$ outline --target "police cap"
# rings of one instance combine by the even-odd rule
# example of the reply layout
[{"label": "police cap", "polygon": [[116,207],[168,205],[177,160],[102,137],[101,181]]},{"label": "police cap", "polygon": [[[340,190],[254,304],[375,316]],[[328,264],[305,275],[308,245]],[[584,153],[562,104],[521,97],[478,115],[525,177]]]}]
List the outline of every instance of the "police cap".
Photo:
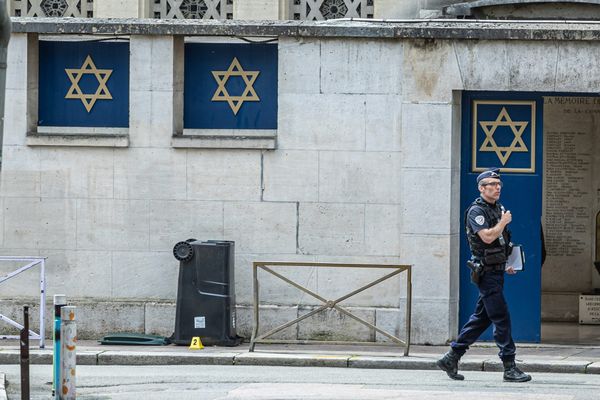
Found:
[{"label": "police cap", "polygon": [[497,168],[491,168],[487,170],[478,175],[477,180],[478,185],[483,179],[490,178],[495,178],[500,179],[499,169]]}]

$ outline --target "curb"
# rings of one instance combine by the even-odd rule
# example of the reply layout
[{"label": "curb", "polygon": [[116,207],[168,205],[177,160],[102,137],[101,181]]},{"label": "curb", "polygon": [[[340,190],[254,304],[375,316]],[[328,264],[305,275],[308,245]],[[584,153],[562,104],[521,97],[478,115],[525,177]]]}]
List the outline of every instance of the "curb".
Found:
[{"label": "curb", "polygon": [[[176,352],[157,352],[153,353],[134,351],[118,351],[110,350],[94,351],[84,350],[77,353],[77,365],[233,365],[319,367],[386,369],[437,370],[436,359],[430,355],[397,356],[364,356],[325,354],[252,353],[248,352],[192,352],[188,353]],[[600,374],[600,362],[581,360],[558,360],[530,359],[517,362],[529,373],[559,373]],[[503,370],[500,360],[481,358],[461,360],[460,371],[476,371],[499,372]],[[30,364],[52,364],[52,355],[50,351],[43,350],[30,352]],[[0,352],[0,364],[19,364],[19,350],[5,350]],[[0,400],[4,400],[0,395]]]}]

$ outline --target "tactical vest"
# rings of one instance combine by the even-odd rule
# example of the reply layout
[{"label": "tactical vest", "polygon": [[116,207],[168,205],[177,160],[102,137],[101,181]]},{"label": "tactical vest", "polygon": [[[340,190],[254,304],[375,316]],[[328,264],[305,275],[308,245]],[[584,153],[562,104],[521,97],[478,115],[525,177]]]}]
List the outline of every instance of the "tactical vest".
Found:
[{"label": "tactical vest", "polygon": [[510,233],[506,226],[503,232],[504,246],[498,238],[494,242],[487,244],[480,238],[478,234],[473,232],[470,228],[468,222],[468,214],[473,207],[477,207],[481,209],[490,228],[495,226],[500,221],[502,214],[502,206],[498,201],[494,206],[486,202],[479,196],[467,209],[465,213],[465,225],[468,242],[473,256],[479,260],[483,259],[485,250],[502,249],[508,254],[508,250],[510,241]]}]

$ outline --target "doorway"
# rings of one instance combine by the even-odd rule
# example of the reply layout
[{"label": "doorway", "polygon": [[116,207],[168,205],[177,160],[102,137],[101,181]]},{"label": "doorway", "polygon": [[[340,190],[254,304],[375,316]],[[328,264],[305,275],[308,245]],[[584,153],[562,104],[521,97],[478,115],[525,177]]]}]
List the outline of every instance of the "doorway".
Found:
[{"label": "doorway", "polygon": [[[579,312],[579,294],[600,293],[600,157],[600,99],[599,95],[529,92],[462,92],[461,216],[478,193],[475,180],[481,169],[499,167],[504,185],[500,202],[513,213],[513,221],[509,227],[513,233],[513,242],[525,246],[526,270],[506,279],[505,293],[511,312],[515,341],[532,342],[585,344],[600,344],[600,325],[580,325]],[[459,325],[464,324],[472,311],[477,297],[477,288],[469,282],[468,269],[463,267],[470,255],[464,234],[464,220],[461,226]],[[481,340],[493,340],[490,328]]]}]

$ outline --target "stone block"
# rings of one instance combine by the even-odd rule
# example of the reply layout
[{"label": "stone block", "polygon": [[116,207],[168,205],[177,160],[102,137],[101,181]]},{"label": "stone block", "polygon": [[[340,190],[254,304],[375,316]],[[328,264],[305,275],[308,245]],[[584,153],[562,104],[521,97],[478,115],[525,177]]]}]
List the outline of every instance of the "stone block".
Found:
[{"label": "stone block", "polygon": [[451,143],[452,133],[452,106],[441,104],[403,104],[402,109],[402,165],[406,167],[425,168],[431,167],[438,168],[450,168],[452,153]]},{"label": "stone block", "polygon": [[450,285],[450,267],[451,239],[450,235],[402,235],[401,240],[402,245],[401,248],[400,257],[405,263],[413,265],[412,270],[412,275],[413,297],[418,298],[422,297],[431,298],[448,299],[450,295],[449,291]]},{"label": "stone block", "polygon": [[[40,280],[41,265],[38,264],[19,274],[8,279],[0,284],[1,290],[1,296],[8,299],[15,299],[19,298],[32,299],[33,301],[25,304],[32,304],[39,303],[41,293]],[[14,261],[2,260],[0,263],[0,276],[3,277],[31,263],[26,261]],[[1,248],[0,255],[4,256],[35,257],[40,257],[39,251],[30,249],[14,249]],[[51,272],[46,266],[46,284],[48,285],[48,279]],[[0,313],[4,312],[0,308]]]},{"label": "stone block", "polygon": [[350,152],[336,151],[334,152],[319,152],[319,201],[341,203],[383,203],[394,204],[399,202],[400,196],[400,153],[372,152]]},{"label": "stone block", "polygon": [[[8,43],[6,63],[6,77],[5,88],[8,90],[27,90],[27,70],[28,54],[28,34],[24,33],[12,33],[10,36],[10,40]],[[9,97],[7,92],[6,102],[7,106],[10,102],[11,97]]]},{"label": "stone block", "polygon": [[[377,308],[375,318],[376,322],[375,325],[386,332],[404,341],[406,340],[406,327],[405,323],[406,319],[406,301],[403,300],[401,304],[402,308]],[[393,342],[390,338],[376,331],[376,342]]]},{"label": "stone block", "polygon": [[47,257],[46,266],[46,277],[48,298],[52,303],[52,294],[63,293],[67,295],[67,299],[91,297],[100,298],[109,298],[112,293],[112,260],[110,251],[75,251],[53,250],[43,250],[42,255]]},{"label": "stone block", "polygon": [[174,108],[176,96],[173,92],[165,91],[139,91],[135,90],[130,92],[130,110],[129,129],[130,147],[156,147],[169,148],[176,124],[175,117],[175,113],[179,111]]},{"label": "stone block", "polygon": [[224,239],[236,241],[236,252],[245,253],[281,253],[296,254],[296,247],[297,206],[292,203],[270,203],[264,202],[256,203],[248,202],[244,203],[238,202],[233,202],[224,204]]},{"label": "stone block", "polygon": [[102,1],[93,3],[93,15],[97,18],[139,18],[143,16],[140,13],[141,2],[130,1],[126,0],[112,0],[110,1]]},{"label": "stone block", "polygon": [[542,321],[571,322],[578,322],[579,302],[579,293],[575,292],[553,292],[543,288],[542,290],[541,309],[541,317]]},{"label": "stone block", "polygon": [[336,204],[314,203],[306,203],[299,206],[298,244],[301,254],[352,255],[364,254],[365,246],[365,206],[361,204]]},{"label": "stone block", "polygon": [[252,151],[189,150],[187,154],[187,177],[187,198],[195,200],[217,200],[234,201],[238,200],[255,201],[260,200],[261,190],[261,153]]},{"label": "stone block", "polygon": [[140,252],[125,251],[112,253],[112,296],[117,298],[140,299],[166,299],[172,301],[176,299],[178,281],[179,263],[173,256],[172,252]]},{"label": "stone block", "polygon": [[[334,267],[332,268],[320,268],[317,272],[317,290],[322,296],[328,300],[335,300],[346,296],[350,293],[355,291],[377,280],[393,273],[397,269],[385,268],[368,268],[348,267],[346,268]],[[406,274],[400,273],[385,280],[346,299],[341,302],[339,306],[346,307],[397,307],[400,301],[401,297],[405,297],[406,278]],[[322,305],[322,302],[313,301],[313,304]]]},{"label": "stone block", "polygon": [[508,90],[509,86],[509,72],[507,51],[508,43],[505,41],[455,41],[454,46],[460,69],[465,90]]},{"label": "stone block", "polygon": [[[317,313],[301,321],[298,325],[298,339],[303,340],[342,341],[374,341],[374,330],[346,315],[332,309],[328,309]],[[371,324],[375,324],[375,310],[366,308],[348,308],[348,311],[352,313]],[[299,307],[298,314],[299,317],[313,311],[314,307]]]},{"label": "stone block", "polygon": [[319,160],[317,151],[275,151],[264,153],[263,167],[264,185],[263,199],[269,201],[318,201],[318,178]]},{"label": "stone block", "polygon": [[[326,367],[343,368],[347,367],[347,356],[341,355],[331,355],[316,357],[311,354],[278,354],[258,353],[255,352],[251,353],[241,353],[235,356],[234,365],[282,366],[295,367]],[[237,397],[236,394],[247,396],[248,389],[243,387],[234,390],[229,393]],[[318,391],[314,391],[307,396],[313,397],[317,395],[317,392],[321,397],[324,393],[321,387]],[[302,389],[303,396],[306,396],[306,390]],[[259,389],[258,393],[265,393],[265,391]]]},{"label": "stone block", "polygon": [[[403,95],[404,101],[411,102],[427,102],[431,101],[448,103],[452,102],[452,90],[463,90],[462,80],[455,52],[453,48],[452,42],[444,40],[420,39],[405,41],[404,47],[403,66],[404,70]],[[434,68],[425,66],[435,66]]]},{"label": "stone block", "polygon": [[[259,309],[259,325],[258,336],[263,335],[271,330],[297,318],[298,314],[298,308],[275,305],[261,305]],[[253,312],[253,307],[243,306],[236,306],[237,323],[236,330],[237,334],[244,337],[246,342],[250,341],[254,325]],[[297,325],[295,324],[264,339],[269,340],[297,340]]]},{"label": "stone block", "polygon": [[[235,264],[235,291],[237,304],[250,305],[254,303],[253,294],[253,262],[257,261],[304,262],[316,262],[315,257],[295,254],[243,254],[236,251]],[[262,269],[257,270],[259,282],[259,299],[261,303],[284,305],[313,304],[319,301]],[[285,267],[276,266],[270,268],[308,289],[313,291],[317,290],[317,269],[313,267],[301,267],[297,266]]]},{"label": "stone block", "polygon": [[[422,234],[451,234],[451,205],[447,202],[441,205],[439,199],[449,199],[451,195],[451,169],[419,169],[403,168],[402,192],[403,222],[401,228],[401,233]],[[430,194],[435,187],[436,197]]]},{"label": "stone block", "polygon": [[133,90],[138,91],[165,91],[172,92],[174,84],[174,60],[173,56],[174,52],[174,40],[172,36],[164,36],[134,35],[130,40],[130,85]]},{"label": "stone block", "polygon": [[200,240],[223,239],[223,202],[159,200],[150,200],[149,205],[150,249],[156,251],[170,251],[177,242],[193,238]]},{"label": "stone block", "polygon": [[401,247],[400,238],[400,229],[402,222],[401,206],[397,205],[366,204],[365,209],[365,253],[370,255],[387,256],[399,256]]},{"label": "stone block", "polygon": [[157,303],[149,302],[144,305],[145,309],[144,320],[144,334],[158,335],[168,337],[173,333],[175,328],[176,304],[172,303]]},{"label": "stone block", "polygon": [[152,53],[153,37],[148,35],[135,35],[130,38],[130,87],[136,91],[150,91],[152,87],[152,70],[153,64]]},{"label": "stone block", "polygon": [[586,373],[589,374],[600,374],[600,362],[594,362],[586,366]]},{"label": "stone block", "polygon": [[244,1],[233,2],[233,15],[236,20],[276,20],[280,19],[280,4],[283,4],[278,0],[246,0]]},{"label": "stone block", "polygon": [[64,199],[30,198],[7,197],[4,200],[4,247],[9,248],[36,249],[42,248],[75,249],[76,241],[76,200]]},{"label": "stone block", "polygon": [[109,249],[116,250],[147,250],[149,246],[149,217],[148,202],[144,200],[113,200],[91,199],[77,201],[77,249],[102,250]]},{"label": "stone block", "polygon": [[4,117],[3,145],[6,148],[10,146],[24,146],[26,139],[26,135],[28,130],[27,107],[27,93],[25,89],[6,89],[5,94],[6,98],[5,104]]},{"label": "stone block", "polygon": [[335,94],[279,94],[278,149],[319,150],[340,150],[353,151],[365,149],[365,129],[366,97],[361,95]]},{"label": "stone block", "polygon": [[507,55],[509,70],[509,90],[528,91],[555,91],[557,64],[556,66],[558,48],[555,42],[526,42],[511,42],[507,49]]},{"label": "stone block", "polygon": [[[439,370],[435,363],[435,360],[425,359],[418,357],[388,357],[366,356],[352,356],[348,361],[348,368],[391,369],[416,370]],[[404,349],[400,346],[396,352],[397,356],[403,354]]]},{"label": "stone block", "polygon": [[374,7],[374,18],[381,19],[410,19],[417,18],[419,14],[419,10],[422,8],[419,0],[405,0],[401,1],[393,0],[379,0],[373,3]]},{"label": "stone block", "polygon": [[40,151],[41,177],[41,197],[66,198],[113,198],[113,150],[98,148],[88,149],[84,152],[77,148],[51,148]]},{"label": "stone block", "polygon": [[79,301],[75,302],[77,309],[77,329],[78,339],[99,339],[112,332],[133,332],[135,333],[144,332],[144,304],[139,302],[86,302]]},{"label": "stone block", "polygon": [[320,53],[321,45],[319,40],[308,38],[298,38],[280,37],[278,41],[278,89],[280,96],[283,94],[320,94]]},{"label": "stone block", "polygon": [[598,59],[596,55],[597,48],[590,43],[573,41],[561,42],[558,46],[558,58],[557,62],[555,91],[560,92],[595,92],[600,82],[600,73],[598,70]]},{"label": "stone block", "polygon": [[[322,93],[380,94],[398,94],[402,92],[403,45],[401,41],[373,40],[365,39],[347,40],[337,39],[321,39],[321,67],[320,76]],[[385,62],[373,62],[373,60],[385,60]]]},{"label": "stone block", "polygon": [[366,96],[366,151],[385,151],[389,152],[402,150],[401,144],[402,128],[402,97],[399,95],[378,95],[375,94]]},{"label": "stone block", "polygon": [[89,199],[85,200],[77,200],[77,238],[77,249],[104,250],[111,249],[113,239],[112,232],[114,231],[112,223],[113,219],[113,206],[114,200],[110,199]]},{"label": "stone block", "polygon": [[186,159],[181,152],[168,149],[138,148],[115,152],[114,173],[114,192],[115,198],[122,199],[171,199],[182,200],[186,198],[185,188],[187,181]]},{"label": "stone block", "polygon": [[21,196],[26,197],[41,197],[41,175],[40,150],[21,146],[4,146],[2,157],[2,168],[0,172],[0,185],[2,196],[17,197]]},{"label": "stone block", "polygon": [[[29,306],[29,328],[38,334],[40,331],[40,319],[39,296],[36,298],[24,298],[16,300],[8,299],[0,299],[0,313],[5,316],[20,324],[23,324],[23,305]],[[52,330],[53,312],[51,300],[45,307],[44,312],[45,312],[44,321],[45,326],[44,330],[46,339],[52,337]],[[0,335],[20,335],[19,329],[3,321],[0,325]],[[40,343],[38,340],[31,340],[29,344],[33,347]]]},{"label": "stone block", "polygon": [[454,333],[449,331],[449,326],[450,320],[458,316],[449,314],[449,305],[447,299],[419,299],[413,298],[411,322],[412,327],[411,332],[411,343],[429,345],[444,345]]}]

